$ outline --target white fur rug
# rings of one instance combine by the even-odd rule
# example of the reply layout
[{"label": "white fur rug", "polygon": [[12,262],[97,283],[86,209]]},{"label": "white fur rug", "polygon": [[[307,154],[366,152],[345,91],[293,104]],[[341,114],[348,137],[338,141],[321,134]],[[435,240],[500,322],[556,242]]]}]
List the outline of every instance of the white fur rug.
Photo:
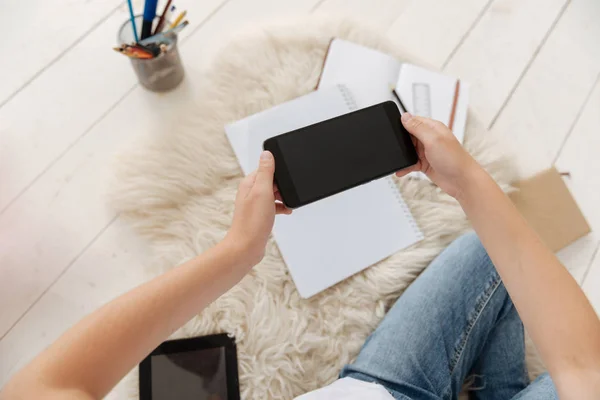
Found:
[{"label": "white fur rug", "polygon": [[[166,269],[192,257],[217,243],[225,234],[231,221],[235,191],[242,174],[224,133],[223,125],[313,90],[321,70],[328,43],[335,36],[384,51],[402,60],[416,60],[384,39],[383,35],[349,21],[312,19],[244,32],[221,51],[205,78],[200,98],[186,110],[182,110],[150,139],[143,140],[124,153],[117,164],[117,178],[111,192],[114,207],[129,221],[137,232],[150,241],[156,256],[156,268]],[[309,300],[300,298],[273,241],[269,242],[265,258],[244,280],[177,332],[177,338],[229,331],[237,340],[242,399],[288,399],[332,382],[343,366],[355,357],[368,334],[373,331],[393,302],[438,253],[470,226],[457,202],[427,182],[405,178],[397,182],[426,239]],[[490,135],[479,125],[475,115],[469,115],[465,146],[505,188],[514,176]]]}]

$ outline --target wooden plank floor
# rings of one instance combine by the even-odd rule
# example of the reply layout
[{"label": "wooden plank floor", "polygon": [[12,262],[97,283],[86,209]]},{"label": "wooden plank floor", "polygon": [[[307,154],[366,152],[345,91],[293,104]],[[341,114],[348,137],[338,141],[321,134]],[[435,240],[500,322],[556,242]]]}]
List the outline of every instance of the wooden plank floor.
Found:
[{"label": "wooden plank floor", "polygon": [[[118,0],[95,2],[60,0],[62,12],[57,14],[49,31],[37,20],[56,8],[38,0],[37,12],[31,14],[32,4],[11,0],[0,17],[0,32],[19,39],[0,43],[1,53],[16,55],[0,59],[3,78],[0,82],[0,388],[15,371],[85,314],[151,276],[145,269],[147,250],[106,205],[106,191],[110,176],[109,164],[114,153],[164,115],[162,110],[183,104],[200,84],[200,72],[223,41],[240,26],[281,17],[308,14],[344,14],[386,30],[389,38],[428,64],[472,82],[472,105],[488,128],[506,135],[514,150],[517,166],[524,177],[555,163],[559,169],[572,173],[567,182],[595,232],[600,228],[599,194],[600,162],[595,154],[600,146],[600,47],[596,44],[600,33],[600,3],[595,0],[459,0],[450,3],[433,0],[237,0],[177,1],[178,8],[187,10],[192,25],[183,32],[181,50],[188,74],[184,87],[164,95],[150,94],[139,87],[128,63],[110,52],[119,25],[127,18],[127,7]],[[579,282],[600,312],[600,236],[592,233],[558,254]],[[110,397],[125,398],[122,388],[117,388]],[[31,40],[41,34],[49,41]],[[22,25],[13,24],[18,13]],[[141,10],[142,0],[133,3]]]}]

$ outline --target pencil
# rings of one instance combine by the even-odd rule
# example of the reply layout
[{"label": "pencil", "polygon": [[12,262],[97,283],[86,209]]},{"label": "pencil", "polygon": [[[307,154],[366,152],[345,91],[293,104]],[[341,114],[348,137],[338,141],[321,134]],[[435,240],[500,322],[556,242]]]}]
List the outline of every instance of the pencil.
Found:
[{"label": "pencil", "polygon": [[156,27],[153,33],[153,35],[155,35],[161,32],[166,16],[169,10],[170,5],[172,1],[173,0],[168,0],[162,12]]},{"label": "pencil", "polygon": [[457,106],[459,94],[460,92],[460,80],[457,79],[456,83],[455,88],[454,96],[452,105],[450,117],[448,125],[448,127],[451,131],[453,129],[453,125],[454,123]]},{"label": "pencil", "polygon": [[185,16],[187,12],[185,10],[183,11],[182,11],[170,26],[169,29],[173,29],[174,28],[182,21]]},{"label": "pencil", "polygon": [[129,11],[130,17],[134,38],[136,43],[140,40],[139,39],[136,26],[134,14],[131,0],[127,0],[128,4]]},{"label": "pencil", "polygon": [[402,113],[406,113],[407,111],[406,107],[404,105],[395,89],[392,89],[392,92],[394,96],[398,102]]}]

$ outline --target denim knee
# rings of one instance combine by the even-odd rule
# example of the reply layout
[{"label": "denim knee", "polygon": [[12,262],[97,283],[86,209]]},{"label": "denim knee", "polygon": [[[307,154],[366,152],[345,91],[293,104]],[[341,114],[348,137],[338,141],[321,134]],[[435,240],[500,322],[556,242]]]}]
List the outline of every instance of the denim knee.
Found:
[{"label": "denim knee", "polygon": [[448,261],[453,260],[457,260],[460,265],[457,265],[462,271],[461,277],[472,283],[474,279],[488,280],[491,275],[497,275],[496,269],[487,253],[487,252],[476,233],[472,231],[461,236],[454,241],[440,256],[440,258],[444,257]]},{"label": "denim knee", "polygon": [[[468,232],[458,238],[439,255],[437,259],[432,262],[431,269],[428,273],[437,276],[436,280],[441,280],[445,282],[445,285],[455,286],[459,292],[463,292],[465,287],[484,287],[501,279],[486,250],[475,232]],[[498,292],[501,292],[508,309],[513,304],[507,292],[504,289]]]}]

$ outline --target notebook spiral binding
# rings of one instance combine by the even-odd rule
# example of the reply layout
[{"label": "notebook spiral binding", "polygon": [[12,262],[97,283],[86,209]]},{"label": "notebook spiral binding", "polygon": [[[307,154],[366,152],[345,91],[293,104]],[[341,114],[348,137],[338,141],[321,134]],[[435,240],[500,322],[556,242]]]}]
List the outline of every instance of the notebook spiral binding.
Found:
[{"label": "notebook spiral binding", "polygon": [[408,206],[403,198],[401,193],[394,181],[392,177],[388,177],[384,179],[386,179],[397,200],[401,206],[402,209],[413,230],[420,240],[424,238],[424,236],[416,222]]},{"label": "notebook spiral binding", "polygon": [[[390,176],[384,179],[386,179],[391,189],[399,203],[412,228],[419,240],[423,239],[424,237],[413,216],[394,181]],[[359,108],[352,94],[348,88],[345,85],[339,84],[337,85],[348,108],[351,112]]]},{"label": "notebook spiral binding", "polygon": [[357,104],[353,96],[349,90],[345,85],[339,84],[337,86],[340,91],[345,102],[348,107],[349,110],[352,111],[357,110],[358,108]]}]

